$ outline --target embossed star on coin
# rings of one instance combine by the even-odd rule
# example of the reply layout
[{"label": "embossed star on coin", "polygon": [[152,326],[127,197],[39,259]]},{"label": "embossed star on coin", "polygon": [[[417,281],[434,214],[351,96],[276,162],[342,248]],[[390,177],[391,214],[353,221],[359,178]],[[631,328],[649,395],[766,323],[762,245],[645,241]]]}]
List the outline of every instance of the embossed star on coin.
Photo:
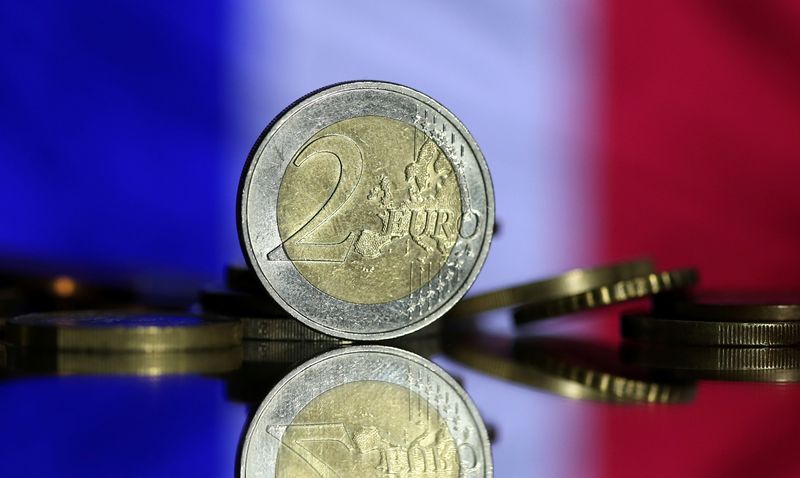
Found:
[{"label": "embossed star on coin", "polygon": [[400,349],[382,346],[356,346],[329,352],[310,360],[287,375],[264,400],[251,423],[242,448],[241,473],[242,478],[283,477],[293,478],[314,477],[395,477],[420,478],[491,477],[493,471],[488,437],[483,423],[473,404],[455,381],[432,362]]},{"label": "embossed star on coin", "polygon": [[337,337],[359,340],[379,340],[402,336],[428,325],[449,310],[468,290],[482,266],[488,251],[494,220],[494,199],[488,168],[474,139],[453,114],[431,98],[410,88],[383,82],[350,82],[326,88],[299,100],[269,125],[251,152],[241,178],[238,207],[240,240],[246,258],[262,285],[290,314],[317,330]]}]

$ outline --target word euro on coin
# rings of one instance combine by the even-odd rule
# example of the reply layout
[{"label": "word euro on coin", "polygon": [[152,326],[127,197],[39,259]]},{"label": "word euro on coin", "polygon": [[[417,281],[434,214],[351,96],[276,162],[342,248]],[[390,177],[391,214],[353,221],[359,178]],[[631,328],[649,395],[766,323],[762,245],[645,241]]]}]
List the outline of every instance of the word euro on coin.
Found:
[{"label": "word euro on coin", "polygon": [[474,139],[454,115],[430,97],[406,87],[382,82],[352,82],[327,87],[299,100],[271,123],[253,148],[241,177],[239,197],[239,232],[244,254],[263,286],[290,314],[317,330],[340,338],[367,340],[395,338],[417,330],[438,319],[464,295],[474,281],[488,254],[494,220],[493,190],[486,163]]},{"label": "word euro on coin", "polygon": [[242,450],[241,473],[242,478],[287,477],[396,477],[418,478],[435,477],[492,477],[492,463],[488,437],[483,422],[473,404],[455,380],[433,363],[409,352],[386,346],[355,346],[329,352],[310,360],[287,375],[269,394],[258,409],[246,435]]}]

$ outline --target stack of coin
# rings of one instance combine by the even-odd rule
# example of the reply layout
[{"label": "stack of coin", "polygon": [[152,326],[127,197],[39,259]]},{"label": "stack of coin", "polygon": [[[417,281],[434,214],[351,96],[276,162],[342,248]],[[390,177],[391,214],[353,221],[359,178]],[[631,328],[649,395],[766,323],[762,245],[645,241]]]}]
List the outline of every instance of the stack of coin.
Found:
[{"label": "stack of coin", "polygon": [[65,374],[114,374],[155,375],[193,373],[220,373],[235,369],[241,362],[241,325],[237,322],[226,319],[174,313],[139,313],[112,311],[88,312],[33,314],[11,318],[7,323],[8,367],[21,373],[42,372]]},{"label": "stack of coin", "polygon": [[695,269],[683,269],[655,272],[649,260],[636,260],[597,267],[574,269],[557,276],[529,283],[472,296],[458,303],[450,313],[450,317],[469,316],[500,308],[515,307],[514,316],[518,325],[545,318],[580,312],[684,289],[692,286],[698,281]]},{"label": "stack of coin", "polygon": [[793,346],[800,345],[800,298],[776,298],[765,296],[761,297],[744,294],[698,294],[691,296],[677,297],[670,301],[658,302],[652,311],[644,313],[634,312],[623,314],[622,323],[622,336],[628,339],[663,344],[746,347]]},{"label": "stack of coin", "polygon": [[627,342],[625,352],[629,360],[655,368],[698,377],[767,381],[795,381],[800,379],[800,364],[796,347],[800,344],[800,296],[781,297],[747,294],[706,294],[681,295],[658,301],[651,312],[629,312],[622,315],[621,332]]}]

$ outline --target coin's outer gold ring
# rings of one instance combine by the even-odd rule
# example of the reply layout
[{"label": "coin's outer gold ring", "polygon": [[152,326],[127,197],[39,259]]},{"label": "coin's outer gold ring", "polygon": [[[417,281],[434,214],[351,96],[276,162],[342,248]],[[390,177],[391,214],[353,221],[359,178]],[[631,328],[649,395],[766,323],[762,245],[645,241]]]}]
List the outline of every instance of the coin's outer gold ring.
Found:
[{"label": "coin's outer gold ring", "polygon": [[463,343],[454,342],[445,344],[445,354],[455,360],[477,370],[499,378],[527,385],[551,393],[571,399],[619,403],[684,403],[692,400],[696,393],[696,387],[690,383],[669,383],[636,379],[588,368],[570,363],[555,356],[539,357],[535,360],[520,361],[476,346],[469,346]]},{"label": "coin's outer gold ring", "polygon": [[[225,348],[240,345],[242,336],[241,324],[235,320],[197,316],[183,315],[107,312],[93,312],[76,313],[32,314],[11,319],[7,325],[8,341],[18,346],[61,350],[82,351],[156,352],[182,351],[201,349]],[[96,323],[106,318],[110,321],[126,320],[134,322],[141,318],[148,318],[147,325],[105,325]],[[192,325],[167,325],[173,317],[190,318],[197,322]],[[159,318],[163,319],[165,325],[156,324]]]},{"label": "coin's outer gold ring", "polygon": [[546,302],[584,293],[596,288],[625,279],[650,274],[653,268],[652,263],[648,260],[637,260],[590,268],[579,268],[568,271],[555,277],[468,297],[457,304],[448,315],[455,316],[468,316],[496,309],[515,306],[521,304]]},{"label": "coin's outer gold ring", "polygon": [[589,310],[643,298],[690,287],[697,283],[698,277],[695,269],[679,269],[676,270],[652,273],[615,282],[571,296],[564,297],[551,301],[524,305],[517,309],[514,315],[517,325],[544,318],[557,316]]},{"label": "coin's outer gold ring", "polygon": [[333,350],[313,358],[294,369],[277,384],[262,402],[249,426],[242,446],[240,476],[244,478],[276,477],[277,456],[285,430],[295,416],[313,400],[325,392],[345,384],[360,381],[380,381],[406,388],[418,395],[436,408],[454,438],[463,440],[458,446],[459,459],[463,449],[472,449],[470,459],[476,460],[472,470],[461,470],[460,476],[467,478],[487,478],[494,475],[489,438],[484,424],[476,408],[466,393],[454,379],[437,365],[413,353],[398,348],[374,345],[357,345]]},{"label": "coin's outer gold ring", "polygon": [[[337,84],[314,92],[302,98],[282,112],[262,133],[250,153],[240,181],[237,217],[240,243],[246,260],[270,295],[293,316],[307,325],[329,335],[352,340],[386,340],[412,333],[432,323],[453,307],[473,284],[488,255],[494,221],[494,194],[488,167],[477,143],[461,122],[445,107],[426,95],[405,86],[379,81],[359,81]],[[269,254],[283,243],[277,228],[277,195],[283,175],[294,155],[307,140],[327,125],[358,116],[381,116],[403,122],[420,130],[445,151],[457,178],[462,200],[462,224],[456,242],[440,271],[419,289],[400,299],[378,304],[357,304],[337,299],[316,288],[304,278],[290,260],[270,259]]]},{"label": "coin's outer gold ring", "polygon": [[800,345],[800,322],[720,322],[689,320],[677,318],[654,317],[646,313],[629,312],[622,315],[621,322],[621,333],[624,338],[640,341],[663,344],[717,346],[750,347],[792,346]]}]

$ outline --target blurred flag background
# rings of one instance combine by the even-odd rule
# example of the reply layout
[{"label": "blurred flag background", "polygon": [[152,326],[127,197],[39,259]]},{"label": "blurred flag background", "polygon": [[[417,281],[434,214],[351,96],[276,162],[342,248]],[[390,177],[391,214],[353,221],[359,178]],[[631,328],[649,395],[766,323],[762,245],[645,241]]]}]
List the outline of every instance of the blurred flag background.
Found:
[{"label": "blurred flag background", "polygon": [[[6,5],[0,18],[0,257],[96,268],[113,278],[132,278],[143,289],[189,294],[208,281],[220,280],[224,264],[241,261],[235,225],[236,186],[248,149],[272,117],[297,97],[329,83],[355,79],[382,79],[415,87],[445,104],[468,126],[485,153],[495,185],[499,233],[475,291],[547,276],[574,267],[648,255],[663,267],[698,265],[706,288],[800,289],[800,92],[800,6],[789,0],[762,2],[567,0],[558,2],[290,1],[177,2],[81,0],[66,2],[40,0]],[[497,476],[798,476],[800,463],[791,452],[800,443],[793,431],[800,420],[797,390],[704,383],[696,406],[656,413],[650,408],[586,407],[545,395],[496,388],[473,397],[489,421],[513,418],[496,445]],[[230,454],[202,454],[204,434],[243,426],[242,413],[222,420],[211,402],[200,407],[220,422],[174,450],[175,468],[224,477],[234,467]],[[44,407],[55,397],[17,389],[0,400]],[[54,412],[49,444],[68,439]],[[111,423],[124,407],[109,411],[99,406],[97,420]],[[24,415],[10,415],[3,428],[25,426]],[[33,437],[16,457],[17,462],[38,449]],[[613,335],[616,321],[605,324]]]}]

